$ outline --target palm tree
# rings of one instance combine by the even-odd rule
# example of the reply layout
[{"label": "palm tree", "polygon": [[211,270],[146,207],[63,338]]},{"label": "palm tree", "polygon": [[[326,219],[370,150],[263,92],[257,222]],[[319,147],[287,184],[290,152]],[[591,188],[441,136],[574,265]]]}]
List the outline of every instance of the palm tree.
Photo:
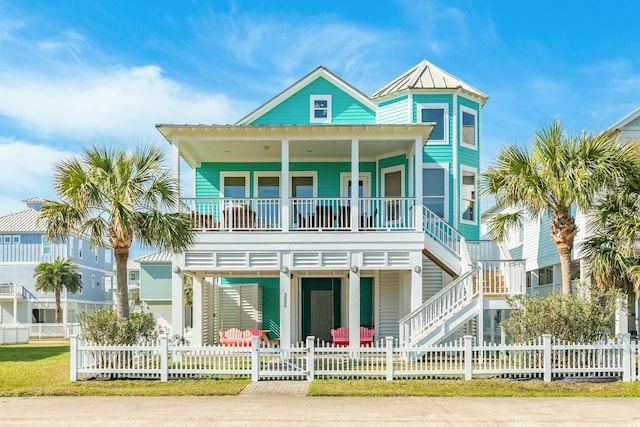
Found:
[{"label": "palm tree", "polygon": [[64,240],[68,234],[73,232],[88,236],[92,245],[112,248],[116,262],[117,292],[117,308],[118,318],[128,318],[129,311],[127,275],[127,264],[130,249],[134,241],[145,249],[158,248],[165,250],[182,251],[194,241],[194,234],[190,217],[182,213],[172,213],[178,206],[179,186],[164,166],[164,155],[159,149],[151,146],[142,146],[133,151],[93,147],[83,149],[81,159],[69,158],[56,165],[54,169],[54,187],[58,193],[59,201],[46,201],[39,213],[47,225],[47,235],[54,241]]},{"label": "palm tree", "polygon": [[640,296],[640,250],[637,245],[640,240],[640,163],[632,173],[626,179],[620,180],[616,186],[601,196],[591,211],[592,215],[590,222],[591,235],[584,244],[583,251],[584,257],[590,267],[590,274],[595,283],[601,287],[616,287],[628,292],[635,292],[636,296]]},{"label": "palm tree", "polygon": [[80,275],[78,273],[78,266],[70,260],[58,257],[52,262],[43,262],[37,265],[34,269],[34,277],[36,280],[36,290],[40,292],[53,292],[55,296],[56,311],[55,312],[55,322],[60,324],[61,307],[60,296],[62,290],[66,289],[69,293],[73,294],[82,290],[82,283]]},{"label": "palm tree", "polygon": [[585,211],[591,207],[596,196],[627,173],[636,162],[636,154],[632,145],[619,143],[615,132],[611,130],[597,133],[569,135],[564,131],[559,120],[555,120],[550,126],[535,132],[530,149],[510,144],[500,152],[494,164],[482,174],[482,192],[495,197],[497,206],[505,208],[504,212],[491,218],[488,223],[490,236],[501,241],[512,228],[522,226],[524,217],[539,220],[546,215],[552,218],[550,232],[552,241],[557,245],[561,263],[563,295],[571,293],[570,272],[571,253],[575,236],[578,230],[572,208],[577,207]]}]

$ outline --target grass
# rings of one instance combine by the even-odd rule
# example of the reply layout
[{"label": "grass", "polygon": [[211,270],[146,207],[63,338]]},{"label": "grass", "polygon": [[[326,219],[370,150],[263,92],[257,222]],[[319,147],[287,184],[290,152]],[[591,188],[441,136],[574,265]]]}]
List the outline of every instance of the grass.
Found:
[{"label": "grass", "polygon": [[[197,380],[187,379],[164,382],[149,380],[80,381],[72,384],[69,380],[69,347],[67,343],[39,341],[26,345],[0,346],[0,397],[31,396],[200,396],[237,395],[250,383],[250,379],[201,379]],[[640,397],[640,382],[576,383],[561,381],[546,383],[539,381],[515,381],[495,379],[477,379],[472,381],[452,380],[401,380],[390,382],[379,380],[316,380],[311,383],[309,391],[310,396],[432,396],[449,397],[454,396],[479,397]]]}]

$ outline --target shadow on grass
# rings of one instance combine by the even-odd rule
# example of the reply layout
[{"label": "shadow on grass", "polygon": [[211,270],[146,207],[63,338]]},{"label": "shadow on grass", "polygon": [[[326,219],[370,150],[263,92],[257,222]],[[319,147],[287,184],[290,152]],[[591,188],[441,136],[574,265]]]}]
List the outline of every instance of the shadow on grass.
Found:
[{"label": "shadow on grass", "polygon": [[69,352],[69,345],[60,345],[58,346],[0,346],[0,362],[24,362],[35,361],[57,356]]}]

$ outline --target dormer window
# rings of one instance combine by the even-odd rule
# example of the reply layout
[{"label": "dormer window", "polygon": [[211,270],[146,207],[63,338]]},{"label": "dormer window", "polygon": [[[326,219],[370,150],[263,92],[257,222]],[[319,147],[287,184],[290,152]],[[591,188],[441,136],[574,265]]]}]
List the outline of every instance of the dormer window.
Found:
[{"label": "dormer window", "polygon": [[310,123],[331,123],[331,95],[312,95],[310,98]]}]

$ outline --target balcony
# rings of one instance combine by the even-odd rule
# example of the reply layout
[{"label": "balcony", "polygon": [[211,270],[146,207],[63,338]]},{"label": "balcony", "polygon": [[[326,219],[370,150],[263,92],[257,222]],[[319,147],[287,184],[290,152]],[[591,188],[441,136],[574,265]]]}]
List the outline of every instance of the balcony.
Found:
[{"label": "balcony", "polygon": [[379,231],[416,231],[416,226],[414,209],[415,197],[379,197],[377,198],[360,198],[355,200],[355,206],[350,198],[292,198],[288,199],[272,198],[190,198],[182,199],[182,209],[192,217],[195,230],[205,232],[239,232],[257,231],[270,232]]}]

